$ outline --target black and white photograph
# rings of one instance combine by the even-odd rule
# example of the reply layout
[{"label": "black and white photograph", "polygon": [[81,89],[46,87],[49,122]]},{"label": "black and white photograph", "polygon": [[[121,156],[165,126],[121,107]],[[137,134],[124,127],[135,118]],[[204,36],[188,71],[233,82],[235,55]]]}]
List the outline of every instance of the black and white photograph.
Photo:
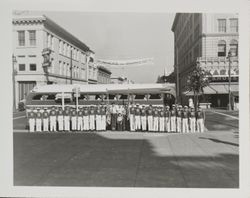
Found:
[{"label": "black and white photograph", "polygon": [[[238,13],[232,13],[105,13],[35,12],[18,10],[13,12],[13,80],[14,100],[13,124],[14,136],[14,185],[26,186],[79,186],[132,187],[239,188],[239,150],[238,103],[239,99],[238,30]],[[78,26],[77,20],[81,21],[84,26]]]},{"label": "black and white photograph", "polygon": [[[244,153],[249,147],[247,140],[249,129],[248,123],[243,123],[249,116],[249,104],[242,104],[249,96],[249,80],[245,81],[247,69],[241,69],[249,66],[249,56],[249,40],[241,46],[242,40],[246,38],[246,31],[250,35],[249,26],[244,33],[240,28],[247,23],[242,19],[245,12],[238,9],[213,10],[197,9],[186,10],[181,7],[172,11],[136,11],[132,9],[123,11],[80,9],[63,9],[26,6],[11,6],[8,20],[11,36],[7,42],[11,44],[9,71],[9,86],[8,93],[11,112],[11,137],[7,140],[12,152],[6,152],[12,160],[9,167],[12,189],[32,188],[51,189],[91,189],[96,192],[101,188],[107,189],[138,190],[174,190],[232,190],[236,193],[246,188],[248,180],[246,168],[241,162],[250,158]],[[61,193],[57,197],[70,195]],[[100,192],[96,197],[102,197]]]}]

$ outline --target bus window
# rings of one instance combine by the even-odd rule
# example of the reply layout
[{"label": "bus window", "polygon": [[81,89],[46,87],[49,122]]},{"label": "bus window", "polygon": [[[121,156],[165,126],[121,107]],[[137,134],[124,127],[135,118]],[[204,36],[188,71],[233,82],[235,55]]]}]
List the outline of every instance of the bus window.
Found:
[{"label": "bus window", "polygon": [[96,96],[97,95],[88,95],[88,100],[91,101],[95,101],[96,99],[95,100]]},{"label": "bus window", "polygon": [[43,95],[42,94],[38,94],[38,95],[33,96],[32,100],[43,100]]},{"label": "bus window", "polygon": [[55,98],[55,94],[48,94],[47,100],[55,100],[56,96]]},{"label": "bus window", "polygon": [[128,95],[121,95],[120,100],[127,100],[128,99]]},{"label": "bus window", "polygon": [[88,97],[86,96],[88,95],[81,94],[79,98],[79,100],[85,100],[86,101]]},{"label": "bus window", "polygon": [[143,94],[136,94],[135,99],[141,99],[141,100],[145,99],[146,96]]},{"label": "bus window", "polygon": [[161,94],[150,94],[149,100],[150,99],[161,99]]},{"label": "bus window", "polygon": [[109,96],[109,100],[114,100],[115,96],[116,95],[109,95],[108,98]]},{"label": "bus window", "polygon": [[95,97],[95,100],[102,100],[102,95],[98,95],[98,93]]}]

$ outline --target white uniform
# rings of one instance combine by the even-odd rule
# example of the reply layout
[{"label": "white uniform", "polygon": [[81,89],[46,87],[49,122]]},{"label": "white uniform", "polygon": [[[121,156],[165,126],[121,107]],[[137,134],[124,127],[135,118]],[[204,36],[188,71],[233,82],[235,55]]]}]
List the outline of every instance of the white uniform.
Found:
[{"label": "white uniform", "polygon": [[142,130],[145,131],[147,130],[147,121],[146,114],[146,110],[143,108],[141,111],[141,122]]},{"label": "white uniform", "polygon": [[95,110],[93,109],[90,110],[89,123],[89,130],[95,130]]},{"label": "white uniform", "polygon": [[89,110],[88,109],[84,109],[83,118],[83,129],[86,131],[90,130],[89,129]]},{"label": "white uniform", "polygon": [[35,130],[35,115],[33,111],[28,114],[29,116],[28,120],[29,124],[29,130],[30,132],[34,132]]},{"label": "white uniform", "polygon": [[151,108],[150,107],[147,111],[147,115],[148,127],[148,131],[153,131],[153,112]]},{"label": "white uniform", "polygon": [[135,130],[141,130],[141,111],[138,106],[135,110]]},{"label": "white uniform", "polygon": [[55,110],[52,109],[50,113],[50,131],[56,131],[56,114]]},{"label": "white uniform", "polygon": [[98,131],[102,130],[101,114],[101,109],[100,108],[96,110],[96,130]]},{"label": "white uniform", "polygon": [[158,110],[154,110],[153,123],[153,131],[159,131],[159,114]]},{"label": "white uniform", "polygon": [[77,130],[77,112],[74,110],[73,109],[71,116],[72,129],[73,131]]},{"label": "white uniform", "polygon": [[59,110],[57,119],[58,121],[58,127],[59,131],[63,131],[64,129],[64,120],[63,111],[61,110]]},{"label": "white uniform", "polygon": [[41,132],[42,130],[42,114],[39,110],[36,114],[36,132]]},{"label": "white uniform", "polygon": [[47,111],[45,110],[43,113],[43,130],[44,132],[48,131],[49,121],[48,117],[49,115]]},{"label": "white uniform", "polygon": [[101,130],[106,130],[106,112],[104,107],[102,107],[101,110]]},{"label": "white uniform", "polygon": [[165,118],[164,111],[162,110],[160,110],[159,125],[160,125],[159,130],[160,132],[164,132],[165,124]]},{"label": "white uniform", "polygon": [[177,123],[176,121],[177,127],[177,132],[180,133],[182,132],[182,111],[181,110],[177,110]]},{"label": "white uniform", "polygon": [[82,131],[83,129],[83,120],[82,111],[80,110],[78,111],[77,124],[77,129],[78,131]]},{"label": "white uniform", "polygon": [[188,118],[189,115],[187,114],[189,114],[188,111],[184,111],[183,113],[182,126],[183,133],[189,133]]},{"label": "white uniform", "polygon": [[171,130],[172,132],[176,132],[176,110],[174,109],[172,110],[171,111],[171,115],[170,119],[171,123]]}]

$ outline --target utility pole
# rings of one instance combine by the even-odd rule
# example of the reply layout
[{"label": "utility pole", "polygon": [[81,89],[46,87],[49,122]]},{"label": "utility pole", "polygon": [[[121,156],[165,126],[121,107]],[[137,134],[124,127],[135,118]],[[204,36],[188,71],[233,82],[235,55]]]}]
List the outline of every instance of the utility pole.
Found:
[{"label": "utility pole", "polygon": [[73,79],[72,70],[73,69],[72,62],[72,48],[70,51],[70,84],[72,84],[72,77]]},{"label": "utility pole", "polygon": [[228,53],[229,67],[228,73],[229,77],[228,84],[229,88],[228,92],[229,106],[229,110],[232,110],[231,103],[231,59],[232,55],[230,50]]}]

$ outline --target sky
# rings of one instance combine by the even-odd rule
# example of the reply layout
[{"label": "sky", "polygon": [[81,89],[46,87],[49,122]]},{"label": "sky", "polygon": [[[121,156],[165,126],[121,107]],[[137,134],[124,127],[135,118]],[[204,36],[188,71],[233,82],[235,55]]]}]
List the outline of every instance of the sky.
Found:
[{"label": "sky", "polygon": [[169,73],[173,71],[174,57],[174,36],[171,28],[175,14],[173,13],[134,13],[118,12],[114,13],[106,12],[101,13],[97,12],[36,12],[28,11],[30,12],[27,14],[36,15],[44,14],[75,36],[89,47],[95,54],[95,59],[118,60],[124,60],[146,58],[153,58],[153,64],[123,68],[119,69],[109,68],[112,72],[112,76],[124,76],[136,83],[152,83],[156,82],[158,76],[164,74],[164,67]]}]

